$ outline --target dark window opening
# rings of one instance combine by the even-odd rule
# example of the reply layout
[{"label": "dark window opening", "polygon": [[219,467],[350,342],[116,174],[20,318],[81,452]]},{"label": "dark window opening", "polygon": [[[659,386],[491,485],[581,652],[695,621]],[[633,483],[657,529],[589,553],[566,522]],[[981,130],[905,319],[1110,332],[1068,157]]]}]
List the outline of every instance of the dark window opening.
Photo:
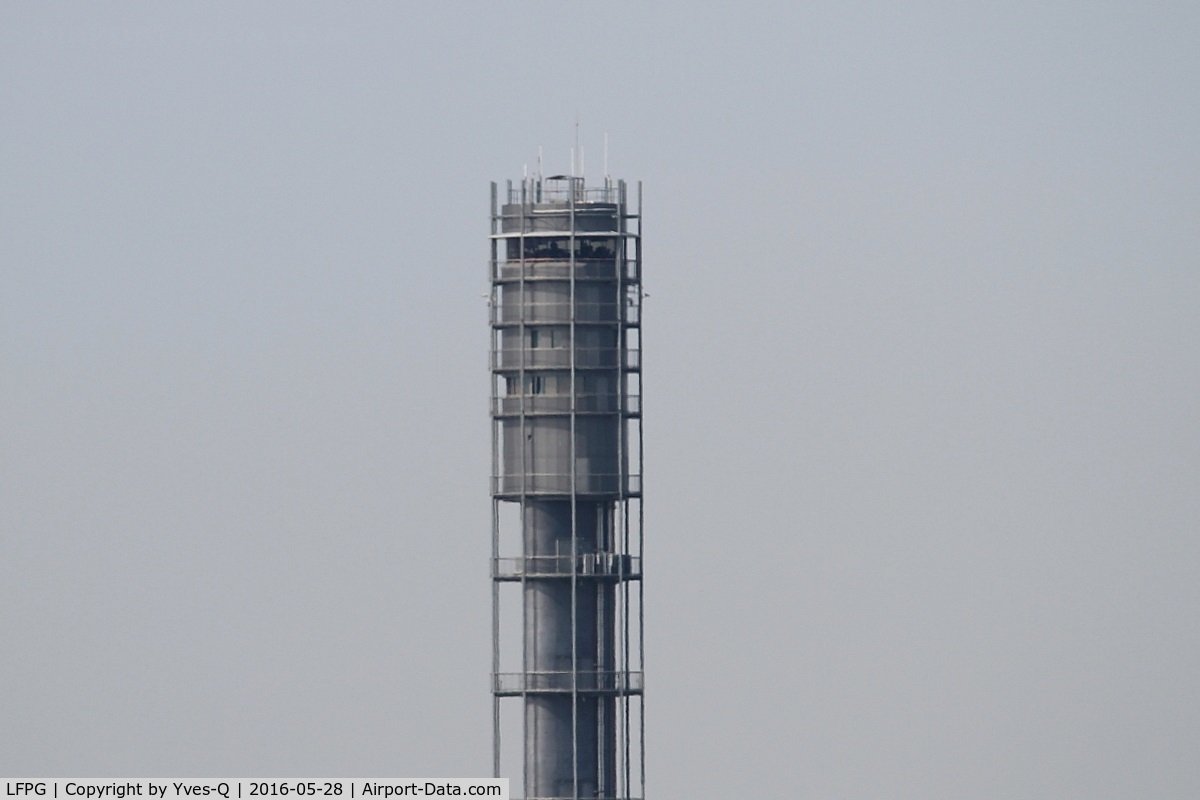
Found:
[{"label": "dark window opening", "polygon": [[[568,260],[571,256],[571,239],[567,237],[528,237],[524,240],[524,259],[529,260]],[[575,242],[575,258],[586,260],[613,260],[617,253],[617,240],[610,238],[592,238],[576,237]],[[507,239],[507,256],[510,261],[522,258],[521,239]]]}]

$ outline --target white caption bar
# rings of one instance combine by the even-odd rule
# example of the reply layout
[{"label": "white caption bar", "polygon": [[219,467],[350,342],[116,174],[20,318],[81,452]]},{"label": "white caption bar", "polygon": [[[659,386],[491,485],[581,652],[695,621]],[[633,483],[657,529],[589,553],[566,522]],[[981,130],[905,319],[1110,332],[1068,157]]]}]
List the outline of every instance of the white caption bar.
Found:
[{"label": "white caption bar", "polygon": [[312,800],[388,800],[394,798],[454,797],[510,800],[508,778],[490,779],[301,780],[197,779],[90,780],[58,779],[41,781],[4,779],[4,797],[28,800],[124,800],[128,798],[162,798],[166,800],[274,800],[281,798]]}]

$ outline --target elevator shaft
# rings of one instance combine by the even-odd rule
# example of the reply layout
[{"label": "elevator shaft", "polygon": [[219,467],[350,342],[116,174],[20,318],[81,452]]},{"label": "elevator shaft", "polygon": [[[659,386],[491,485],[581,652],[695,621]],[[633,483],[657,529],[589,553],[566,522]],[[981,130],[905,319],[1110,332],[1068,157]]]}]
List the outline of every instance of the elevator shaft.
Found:
[{"label": "elevator shaft", "polygon": [[[614,584],[601,576],[581,574],[580,568],[592,556],[606,554],[606,533],[611,530],[612,504],[603,502],[575,502],[559,500],[528,500],[524,506],[525,551],[531,559],[557,560],[563,574],[525,581],[523,591],[524,617],[524,653],[526,670],[544,692],[528,694],[525,699],[525,767],[527,797],[575,797],[576,786],[580,798],[609,796],[616,782],[615,701],[610,694],[596,693],[615,671]],[[573,575],[568,572],[570,563],[577,565]]]}]

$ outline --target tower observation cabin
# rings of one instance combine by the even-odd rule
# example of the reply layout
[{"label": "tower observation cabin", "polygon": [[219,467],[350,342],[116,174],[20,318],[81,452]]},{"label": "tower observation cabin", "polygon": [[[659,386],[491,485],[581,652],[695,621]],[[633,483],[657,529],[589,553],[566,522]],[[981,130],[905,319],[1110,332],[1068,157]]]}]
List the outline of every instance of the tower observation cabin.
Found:
[{"label": "tower observation cabin", "polygon": [[[642,590],[643,547],[641,381],[641,186],[631,199],[624,180],[590,186],[577,176],[536,177],[500,189],[492,183],[490,280],[492,464],[493,726],[494,775],[512,778],[513,796],[534,800],[628,800],[645,797]],[[520,717],[509,716],[508,708],[521,708]]]}]

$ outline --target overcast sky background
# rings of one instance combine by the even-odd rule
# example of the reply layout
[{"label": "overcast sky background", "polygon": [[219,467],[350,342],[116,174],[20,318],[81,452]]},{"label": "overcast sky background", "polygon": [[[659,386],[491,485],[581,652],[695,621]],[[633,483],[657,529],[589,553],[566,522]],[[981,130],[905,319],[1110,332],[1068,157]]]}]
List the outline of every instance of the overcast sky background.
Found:
[{"label": "overcast sky background", "polygon": [[1197,798],[1200,784],[1200,12],[1195,2],[841,2],[801,3],[619,3],[3,2],[0,22],[0,773],[15,777],[479,777],[490,774],[487,285],[488,181],[518,178],[543,145],[548,171],[566,171],[578,116],[589,175],[598,179],[605,131],[614,175],[646,182],[645,353],[649,796],[659,798]]}]

